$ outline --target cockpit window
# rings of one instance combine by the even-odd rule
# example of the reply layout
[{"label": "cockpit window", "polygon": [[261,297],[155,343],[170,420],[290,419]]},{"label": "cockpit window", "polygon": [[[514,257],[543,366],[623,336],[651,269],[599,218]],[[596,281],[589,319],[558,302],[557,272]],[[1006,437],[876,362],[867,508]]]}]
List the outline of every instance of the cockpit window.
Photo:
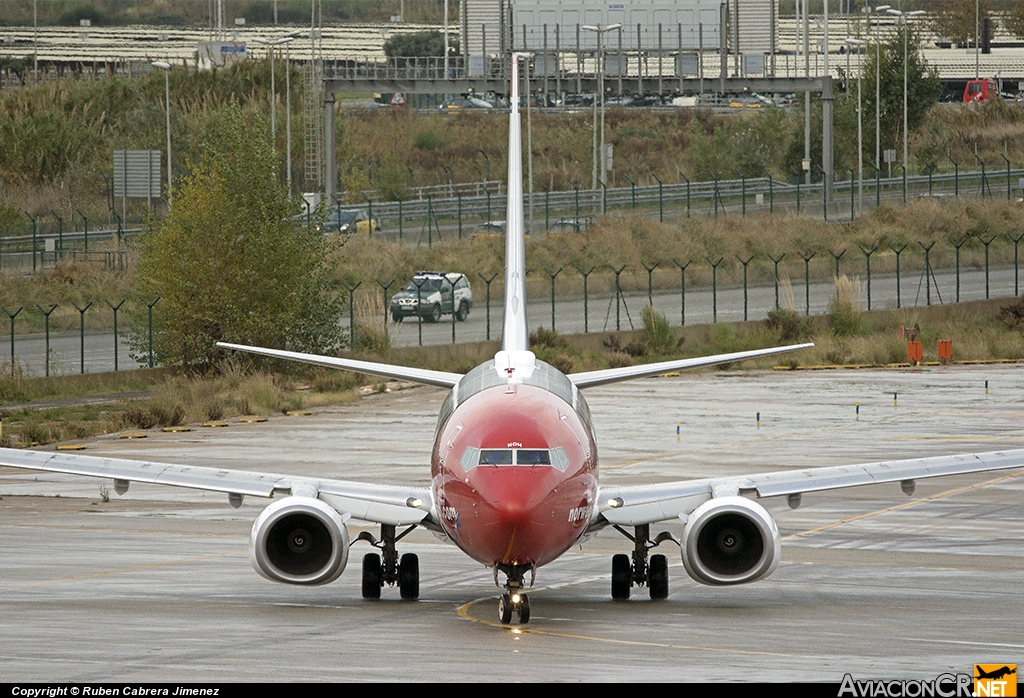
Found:
[{"label": "cockpit window", "polygon": [[479,465],[511,465],[513,462],[513,451],[510,449],[485,449],[480,452]]},{"label": "cockpit window", "polygon": [[552,449],[481,449],[468,447],[460,460],[463,470],[468,471],[478,466],[553,466],[560,471],[565,472],[569,464],[568,456],[562,447],[556,447]]},{"label": "cockpit window", "polygon": [[520,449],[516,451],[516,465],[551,465],[549,450],[546,449]]}]

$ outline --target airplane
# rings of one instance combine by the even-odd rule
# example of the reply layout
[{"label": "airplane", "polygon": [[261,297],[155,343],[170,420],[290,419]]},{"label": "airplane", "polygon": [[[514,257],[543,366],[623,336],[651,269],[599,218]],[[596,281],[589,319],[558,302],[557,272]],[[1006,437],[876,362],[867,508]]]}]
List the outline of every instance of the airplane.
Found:
[{"label": "airplane", "polygon": [[[908,496],[919,479],[1024,466],[1024,450],[946,456],[617,487],[601,487],[596,436],[583,391],[594,386],[788,352],[812,346],[803,344],[567,374],[540,360],[530,351],[525,292],[525,251],[519,98],[519,53],[511,62],[505,291],[501,348],[492,359],[463,374],[219,342],[222,348],[446,388],[431,451],[431,487],[412,487],[0,448],[0,465],[112,479],[116,493],[124,495],[133,481],[224,492],[232,506],[239,507],[246,496],[275,499],[255,518],[250,537],[250,560],[257,573],[273,581],[302,585],[327,584],[345,571],[352,542],[364,541],[380,551],[365,554],[362,565],[362,597],[378,599],[384,586],[398,586],[402,599],[419,597],[419,560],[415,553],[398,554],[398,542],[419,526],[448,539],[473,559],[491,568],[499,589],[498,617],[502,624],[528,624],[532,612],[526,589],[534,584],[538,570],[601,529],[611,526],[632,542],[632,553],[612,557],[611,595],[628,600],[632,588],[646,586],[652,600],[669,596],[668,557],[649,552],[664,541],[678,544],[686,574],[708,586],[755,582],[770,575],[780,560],[780,538],[775,520],[756,499],[782,496],[796,509],[804,493],[897,481]],[[365,531],[351,542],[346,523],[352,518],[380,525],[379,538]],[[668,521],[683,521],[681,538],[663,532],[652,537],[651,525]]]}]

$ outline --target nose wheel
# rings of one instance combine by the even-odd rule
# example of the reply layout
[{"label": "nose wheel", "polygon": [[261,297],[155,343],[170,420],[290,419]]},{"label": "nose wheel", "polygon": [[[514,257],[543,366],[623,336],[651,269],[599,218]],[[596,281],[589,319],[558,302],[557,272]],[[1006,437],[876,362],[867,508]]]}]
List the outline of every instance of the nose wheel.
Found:
[{"label": "nose wheel", "polygon": [[535,569],[532,564],[519,565],[499,564],[494,567],[495,582],[498,586],[498,572],[503,572],[508,577],[504,587],[505,591],[499,599],[498,606],[498,615],[500,623],[504,625],[511,625],[514,617],[518,619],[518,624],[524,625],[529,622],[531,615],[530,604],[527,595],[522,591],[525,586],[525,576],[527,572],[531,573],[530,587],[532,586]]},{"label": "nose wheel", "polygon": [[530,619],[530,605],[528,596],[517,592],[508,593],[507,592],[500,597],[498,607],[498,613],[500,622],[504,625],[508,625],[512,623],[513,616],[517,616],[519,624],[524,625],[528,623]]}]

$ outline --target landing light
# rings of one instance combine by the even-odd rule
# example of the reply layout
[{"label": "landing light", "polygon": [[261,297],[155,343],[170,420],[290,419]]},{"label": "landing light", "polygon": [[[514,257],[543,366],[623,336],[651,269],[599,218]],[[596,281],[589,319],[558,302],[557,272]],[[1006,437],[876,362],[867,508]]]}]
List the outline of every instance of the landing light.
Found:
[{"label": "landing light", "polygon": [[418,498],[414,497],[409,497],[406,502],[407,507],[412,508],[419,508],[422,504],[422,500]]},{"label": "landing light", "polygon": [[618,508],[623,506],[623,500],[620,498],[611,498],[607,503],[610,508]]},{"label": "landing light", "polygon": [[519,604],[521,600],[521,595],[517,593],[515,593],[511,595],[511,600],[513,604]]}]

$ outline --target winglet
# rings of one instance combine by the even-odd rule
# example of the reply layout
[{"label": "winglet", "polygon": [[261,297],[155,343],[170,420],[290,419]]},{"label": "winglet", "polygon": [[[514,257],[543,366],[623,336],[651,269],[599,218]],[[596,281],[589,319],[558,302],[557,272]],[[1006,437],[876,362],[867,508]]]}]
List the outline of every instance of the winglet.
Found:
[{"label": "winglet", "polygon": [[521,123],[519,109],[519,60],[525,54],[513,54],[511,64],[507,199],[506,234],[505,291],[502,342],[502,350],[508,352],[529,351],[529,339],[526,315],[525,271],[525,231],[523,207],[522,163],[521,140]]}]

